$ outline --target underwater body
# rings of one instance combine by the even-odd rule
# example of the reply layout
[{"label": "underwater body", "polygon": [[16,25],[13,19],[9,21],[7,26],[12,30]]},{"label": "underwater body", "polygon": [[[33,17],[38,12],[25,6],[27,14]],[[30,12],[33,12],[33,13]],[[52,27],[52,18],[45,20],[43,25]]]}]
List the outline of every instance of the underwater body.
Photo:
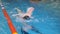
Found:
[{"label": "underwater body", "polygon": [[[2,2],[7,12],[11,19],[13,24],[16,29],[16,30],[18,33],[19,34],[23,34],[23,31],[21,31],[23,26],[25,26],[19,22],[22,20],[18,18],[12,16],[13,14],[17,14],[17,11],[15,9],[16,7],[23,11],[24,12],[26,12],[27,8],[30,7],[34,7],[35,8],[32,15],[33,19],[29,20],[31,21],[26,21],[27,24],[32,26],[37,30],[41,33],[40,34],[60,34],[60,0],[52,0],[54,1],[49,0],[41,1],[37,3],[31,2],[29,1],[31,0],[2,0]],[[1,8],[1,5],[0,7],[0,34],[11,34],[11,32],[7,23],[7,22],[6,18],[5,18]],[[39,34],[37,33],[34,31],[30,30],[26,31],[30,34]],[[25,34],[27,34],[26,32]]]}]

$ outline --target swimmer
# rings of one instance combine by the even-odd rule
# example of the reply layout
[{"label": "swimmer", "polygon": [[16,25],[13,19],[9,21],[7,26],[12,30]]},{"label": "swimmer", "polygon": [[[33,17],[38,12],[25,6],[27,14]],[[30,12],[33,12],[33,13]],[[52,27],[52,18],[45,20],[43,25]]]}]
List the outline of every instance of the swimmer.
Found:
[{"label": "swimmer", "polygon": [[28,8],[26,13],[22,12],[20,9],[16,8],[15,8],[18,12],[19,13],[14,15],[16,16],[20,16],[19,17],[25,20],[29,20],[31,17],[32,13],[34,9],[33,7],[30,7]]},{"label": "swimmer", "polygon": [[25,26],[22,28],[26,34],[28,30],[31,30],[36,32],[40,34],[40,32],[33,27],[24,22],[24,20],[30,20],[32,13],[34,9],[33,7],[30,7],[28,8],[26,13],[22,12],[20,9],[16,8],[15,8],[18,12],[19,13],[14,15],[18,17],[21,19],[23,19],[22,22],[19,23],[21,23]]}]

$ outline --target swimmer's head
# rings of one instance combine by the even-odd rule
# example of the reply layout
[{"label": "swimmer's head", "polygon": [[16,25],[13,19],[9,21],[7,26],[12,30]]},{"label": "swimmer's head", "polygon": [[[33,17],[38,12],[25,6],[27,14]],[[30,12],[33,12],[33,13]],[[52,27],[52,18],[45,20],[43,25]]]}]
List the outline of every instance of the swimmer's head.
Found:
[{"label": "swimmer's head", "polygon": [[30,20],[30,17],[28,16],[24,16],[23,19],[28,20]]}]

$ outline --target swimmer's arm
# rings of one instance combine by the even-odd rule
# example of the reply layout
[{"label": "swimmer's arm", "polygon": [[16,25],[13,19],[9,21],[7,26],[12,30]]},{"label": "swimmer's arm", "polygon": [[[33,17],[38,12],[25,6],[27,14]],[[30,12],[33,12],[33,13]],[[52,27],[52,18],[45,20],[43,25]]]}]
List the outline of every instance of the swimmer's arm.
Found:
[{"label": "swimmer's arm", "polygon": [[27,10],[27,13],[25,13],[31,16],[34,9],[33,7],[29,7]]},{"label": "swimmer's arm", "polygon": [[22,14],[23,13],[20,9],[16,8],[15,9],[17,10],[18,14]]},{"label": "swimmer's arm", "polygon": [[17,16],[20,14],[13,14],[12,16],[16,17]]}]

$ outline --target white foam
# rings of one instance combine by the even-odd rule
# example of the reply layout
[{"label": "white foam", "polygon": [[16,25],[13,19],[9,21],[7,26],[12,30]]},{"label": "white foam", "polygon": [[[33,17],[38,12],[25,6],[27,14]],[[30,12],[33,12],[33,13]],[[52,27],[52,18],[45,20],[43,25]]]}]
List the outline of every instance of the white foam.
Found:
[{"label": "white foam", "polygon": [[5,9],[3,6],[2,9]]}]

